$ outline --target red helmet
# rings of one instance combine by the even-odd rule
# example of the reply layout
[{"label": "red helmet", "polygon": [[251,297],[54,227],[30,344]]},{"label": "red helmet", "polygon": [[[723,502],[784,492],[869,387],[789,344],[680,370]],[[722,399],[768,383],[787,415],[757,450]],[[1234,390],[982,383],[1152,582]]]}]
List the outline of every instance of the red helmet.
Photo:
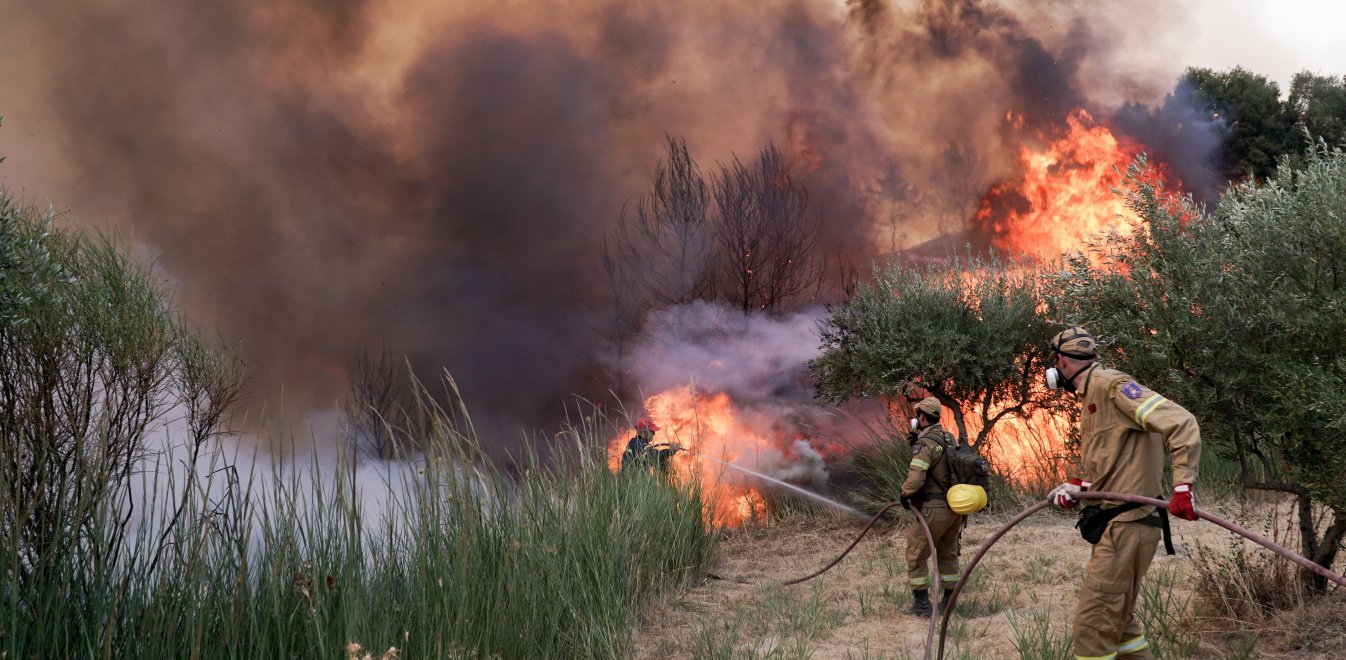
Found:
[{"label": "red helmet", "polygon": [[659,431],[660,427],[656,425],[652,418],[648,417],[644,417],[637,420],[636,421],[634,426],[637,431],[642,430]]}]

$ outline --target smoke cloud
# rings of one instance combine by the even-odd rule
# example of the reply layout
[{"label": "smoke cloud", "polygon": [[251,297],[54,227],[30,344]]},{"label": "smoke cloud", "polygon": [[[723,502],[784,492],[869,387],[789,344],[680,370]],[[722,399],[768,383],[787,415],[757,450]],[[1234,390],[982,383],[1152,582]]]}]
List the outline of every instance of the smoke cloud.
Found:
[{"label": "smoke cloud", "polygon": [[[565,4],[392,2],[385,0],[204,2],[105,0],[93,4],[25,3],[8,9],[0,33],[0,111],[8,119],[0,132],[0,183],[71,211],[73,220],[120,231],[155,250],[161,268],[174,276],[178,302],[200,326],[242,344],[259,401],[300,411],[331,406],[341,396],[351,354],[385,342],[424,375],[453,372],[477,418],[498,429],[539,428],[557,419],[569,394],[599,397],[610,387],[600,368],[596,313],[605,304],[598,253],[622,206],[644,190],[667,134],[682,137],[703,164],[751,156],[769,141],[779,145],[825,220],[819,249],[860,267],[879,254],[962,229],[987,187],[1011,174],[1018,140],[1004,129],[1007,111],[1050,131],[1076,106],[1105,117],[1123,101],[1155,102],[1177,74],[1121,67],[1118,45],[1155,22],[1053,6],[1049,16],[1032,7],[965,0],[738,3],[710,0],[656,6],[601,0]],[[690,376],[763,397],[802,397],[808,386],[796,373],[811,337],[803,316],[771,328],[748,328],[733,350],[748,356],[756,346],[784,346],[763,371],[703,368]],[[647,364],[642,387],[689,378]],[[1166,109],[1148,119],[1167,131]]]},{"label": "smoke cloud", "polygon": [[631,352],[629,374],[649,394],[690,386],[700,393],[728,394],[734,405],[735,420],[757,437],[714,437],[715,445],[724,447],[744,465],[782,480],[825,491],[828,477],[828,451],[843,443],[852,443],[864,436],[856,419],[869,411],[863,403],[852,404],[842,413],[823,408],[815,403],[806,361],[821,353],[816,327],[826,310],[815,308],[776,317],[746,314],[738,310],[699,301],[651,313]]}]

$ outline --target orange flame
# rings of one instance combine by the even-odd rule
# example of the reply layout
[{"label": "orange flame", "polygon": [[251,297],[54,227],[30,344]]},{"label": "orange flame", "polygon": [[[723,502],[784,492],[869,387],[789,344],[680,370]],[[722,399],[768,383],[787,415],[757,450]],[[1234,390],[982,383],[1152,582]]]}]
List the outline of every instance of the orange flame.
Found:
[{"label": "orange flame", "polygon": [[1019,157],[1022,173],[1019,179],[1003,182],[993,187],[982,200],[976,219],[978,225],[993,236],[993,245],[1006,254],[1031,256],[1037,259],[1052,259],[1062,253],[1082,252],[1089,237],[1110,229],[1126,232],[1137,219],[1114,189],[1122,180],[1121,174],[1141,150],[1137,144],[1117,137],[1105,126],[1097,124],[1085,110],[1075,110],[1067,119],[1067,132],[1040,149],[1021,145]]},{"label": "orange flame", "polygon": [[[1067,417],[1044,410],[1038,409],[1028,416],[1008,415],[998,420],[981,448],[981,452],[992,464],[997,472],[1016,485],[1023,487],[1054,487],[1066,474],[1062,473],[1067,467],[1064,463],[1066,441],[1070,436],[1070,423]],[[969,441],[975,440],[983,425],[979,416],[969,409],[964,412]],[[947,411],[942,422],[947,430],[956,433],[956,424]]]},{"label": "orange flame", "polygon": [[[982,231],[991,234],[993,247],[1012,257],[1025,256],[1037,261],[1051,260],[1064,253],[1084,253],[1091,238],[1109,230],[1127,234],[1139,219],[1115,190],[1122,183],[1123,173],[1141,151],[1141,145],[1117,136],[1082,109],[1069,114],[1063,136],[1043,140],[1044,147],[1021,146],[1019,155],[1020,177],[994,186],[983,198],[975,220]],[[1041,409],[1026,417],[1012,415],[1001,419],[988,437],[984,452],[1004,475],[1021,485],[1038,485],[1060,478],[1066,467],[1061,461],[1070,431],[1068,419]],[[976,414],[967,415],[968,435],[974,438],[982,425]],[[1024,129],[1024,117],[1007,113],[1006,120],[1013,129]],[[1163,165],[1156,165],[1154,176],[1163,177]]]},{"label": "orange flame", "polygon": [[[653,444],[676,441],[686,450],[673,455],[669,467],[670,476],[681,483],[699,483],[707,522],[720,527],[736,527],[750,520],[765,518],[768,504],[761,491],[742,474],[712,461],[698,460],[693,454],[713,457],[720,460],[751,467],[757,463],[757,456],[769,451],[779,451],[774,443],[757,431],[726,393],[703,394],[688,385],[649,397],[645,403],[646,410],[660,427]],[[621,457],[630,438],[635,434],[634,429],[623,429],[623,433],[609,441],[609,467],[615,471],[621,468]]]}]

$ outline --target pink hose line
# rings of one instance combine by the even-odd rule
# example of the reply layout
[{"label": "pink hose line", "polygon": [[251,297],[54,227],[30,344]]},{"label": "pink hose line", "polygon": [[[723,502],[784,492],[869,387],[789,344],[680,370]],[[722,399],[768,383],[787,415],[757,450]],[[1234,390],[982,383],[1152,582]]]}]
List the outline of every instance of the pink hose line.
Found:
[{"label": "pink hose line", "polygon": [[[889,503],[878,511],[847,548],[838,556],[824,567],[815,572],[805,576],[782,582],[782,585],[792,585],[801,583],[814,578],[829,570],[835,566],[853,550],[884,513],[901,504],[899,501]],[[915,516],[925,535],[930,551],[934,579],[938,579],[939,572],[936,546],[926,521],[918,508],[912,508],[911,511]],[[925,658],[928,660],[933,646],[933,641],[939,605],[937,593],[938,589],[930,589],[932,596],[932,610],[927,637]]]},{"label": "pink hose line", "polygon": [[782,582],[783,585],[792,585],[804,582],[817,577],[835,566],[854,549],[872,527],[877,523],[881,516],[889,510],[900,505],[900,501],[889,503],[879,510],[845,550],[833,560],[822,568],[808,575]]},{"label": "pink hose line", "polygon": [[[988,538],[978,550],[950,594],[949,601],[944,610],[940,626],[938,659],[943,660],[947,627],[957,599],[965,583],[978,563],[993,544],[1010,529],[1031,515],[1049,506],[1049,499],[1034,504],[1018,514]],[[1342,586],[1346,586],[1346,577],[1341,576],[1318,564],[1258,534],[1213,514],[1197,509],[1196,513],[1199,518],[1206,520],[1257,543],[1309,570]],[[1122,493],[1102,492],[1080,492],[1072,495],[1081,499],[1101,499],[1139,503],[1167,509],[1169,503],[1163,500]],[[928,640],[927,657],[930,652]]]}]

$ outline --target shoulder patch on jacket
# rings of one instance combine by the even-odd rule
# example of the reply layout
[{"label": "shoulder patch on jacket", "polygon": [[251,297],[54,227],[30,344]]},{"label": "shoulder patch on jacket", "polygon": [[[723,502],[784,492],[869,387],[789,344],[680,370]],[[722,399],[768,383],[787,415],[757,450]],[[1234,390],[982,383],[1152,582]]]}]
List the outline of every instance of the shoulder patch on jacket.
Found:
[{"label": "shoulder patch on jacket", "polygon": [[1142,393],[1140,386],[1134,381],[1128,382],[1120,388],[1121,393],[1125,395],[1128,398],[1134,400],[1139,398]]}]

